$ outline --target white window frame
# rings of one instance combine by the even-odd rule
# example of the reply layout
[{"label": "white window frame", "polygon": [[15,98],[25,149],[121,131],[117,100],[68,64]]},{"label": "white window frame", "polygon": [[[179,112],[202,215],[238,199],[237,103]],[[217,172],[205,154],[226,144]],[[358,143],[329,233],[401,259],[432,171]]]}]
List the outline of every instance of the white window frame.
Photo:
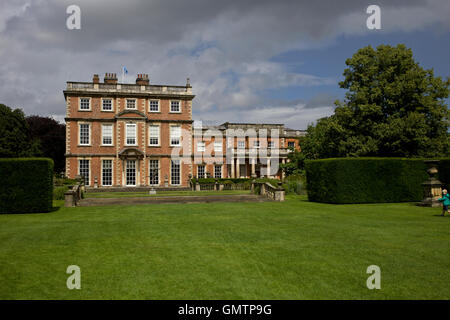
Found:
[{"label": "white window frame", "polygon": [[[137,146],[137,124],[133,123],[126,123],[125,128],[125,145],[128,146]],[[135,143],[133,144],[128,143],[128,127],[131,127],[132,125],[135,129],[134,133],[135,133],[134,137],[135,141]]]},{"label": "white window frame", "polygon": [[[152,186],[156,186],[160,185],[161,181],[161,171],[160,160],[158,159],[149,159],[148,166],[149,164],[149,185]],[[152,161],[156,161],[157,162],[158,170],[158,180],[157,184],[152,184],[151,181],[150,175],[151,167],[151,163]]]},{"label": "white window frame", "polygon": [[[112,98],[102,98],[101,101],[101,111],[104,112],[114,112],[114,99]],[[108,110],[104,109],[104,101],[106,100],[110,100],[111,102],[111,110]]]},{"label": "white window frame", "polygon": [[[295,148],[295,141],[288,141],[287,146],[289,148]],[[289,144],[291,144],[292,142],[293,146],[289,146]]]},{"label": "white window frame", "polygon": [[[222,178],[223,176],[223,169],[222,165],[214,165],[214,178]],[[220,168],[220,177],[217,177],[216,174],[216,169],[217,167]]]},{"label": "white window frame", "polygon": [[243,140],[238,140],[237,143],[237,148],[240,149],[245,149],[245,141]]},{"label": "white window frame", "polygon": [[[106,159],[107,158],[102,158],[101,161],[101,182],[102,186],[111,186],[115,183],[113,183],[114,179],[114,159],[110,158]],[[104,184],[104,178],[103,173],[104,165],[104,161],[111,161],[111,184],[109,185]]]},{"label": "white window frame", "polygon": [[[170,184],[173,185],[178,186],[182,184],[182,164],[181,160],[170,160]],[[173,164],[172,161],[178,161],[179,169],[179,182],[178,184],[172,183],[172,165]]]},{"label": "white window frame", "polygon": [[[135,98],[126,98],[125,101],[125,110],[137,110],[138,108],[137,103],[137,99]],[[128,101],[134,101],[134,108],[129,108],[128,105]]]},{"label": "white window frame", "polygon": [[[81,146],[91,146],[91,136],[92,124],[87,122],[82,122],[78,123],[78,145]],[[87,143],[81,143],[81,126],[84,125],[88,125],[88,138],[89,142]]]},{"label": "white window frame", "polygon": [[92,177],[91,166],[91,159],[78,159],[78,175],[81,176],[80,163],[81,160],[86,161],[88,161],[88,177],[87,182],[85,178],[85,185],[88,186],[90,185],[91,175]]},{"label": "white window frame", "polygon": [[[181,113],[181,108],[182,110],[181,104],[182,106],[181,100],[170,100],[169,111],[169,113]],[[178,102],[179,110],[177,111],[172,111],[172,102]]]},{"label": "white window frame", "polygon": [[[148,112],[153,113],[159,113],[160,111],[160,100],[158,99],[149,99],[148,102]],[[158,108],[158,110],[157,111],[151,110],[151,104],[152,100],[154,103],[156,100]]]},{"label": "white window frame", "polygon": [[216,140],[214,143],[214,152],[218,152],[219,153],[223,152],[223,145],[222,141],[217,142]]},{"label": "white window frame", "polygon": [[[206,165],[202,164],[198,164],[200,165],[197,165],[197,178],[202,179],[207,177],[206,170]],[[200,175],[200,168],[203,168],[203,175]]]},{"label": "white window frame", "polygon": [[[92,102],[90,97],[79,97],[79,101],[77,102],[79,102],[78,109],[80,111],[92,111]],[[87,109],[82,109],[81,106],[81,100],[83,99],[88,99],[89,103],[89,108]]]},{"label": "white window frame", "polygon": [[[113,146],[114,138],[114,125],[111,123],[102,123],[101,126],[101,145],[104,146]],[[111,143],[109,144],[105,144],[104,141],[104,127],[107,126],[111,127]]]},{"label": "white window frame", "polygon": [[[160,125],[158,124],[151,124],[150,126],[149,124],[148,133],[149,138],[148,142],[149,146],[161,146],[160,142],[161,138],[160,129]],[[151,135],[151,128],[153,127],[157,127],[158,129],[158,137],[157,135],[158,140],[157,144],[151,144],[151,140],[152,136]]]},{"label": "white window frame", "polygon": [[206,143],[203,141],[197,141],[197,152],[205,152],[206,150]]},{"label": "white window frame", "polygon": [[[179,125],[171,125],[169,131],[170,146],[175,147],[177,147],[181,146],[182,127]],[[173,144],[172,141],[172,132],[173,128],[179,128],[180,130],[179,143],[177,144]]]},{"label": "white window frame", "polygon": [[253,143],[253,148],[257,149],[260,148],[260,141],[258,140],[254,140]]}]

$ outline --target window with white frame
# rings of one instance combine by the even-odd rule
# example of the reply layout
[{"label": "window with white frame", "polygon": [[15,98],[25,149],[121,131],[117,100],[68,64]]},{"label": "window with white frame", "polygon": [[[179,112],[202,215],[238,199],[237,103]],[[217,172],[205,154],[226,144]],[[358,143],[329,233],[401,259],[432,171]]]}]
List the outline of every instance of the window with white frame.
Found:
[{"label": "window with white frame", "polygon": [[238,141],[238,148],[240,149],[244,149],[245,147],[245,141]]},{"label": "window with white frame", "polygon": [[88,110],[92,109],[90,107],[90,98],[80,98],[80,106],[79,110]]},{"label": "window with white frame", "polygon": [[268,148],[275,148],[275,142],[273,141],[269,141],[268,144]]},{"label": "window with white frame", "polygon": [[288,148],[295,148],[295,142],[291,141],[289,141],[288,144]]},{"label": "window with white frame", "polygon": [[171,101],[170,112],[181,112],[180,105],[180,101]]},{"label": "window with white frame", "polygon": [[102,99],[102,111],[111,111],[113,110],[112,99]]},{"label": "window with white frame", "polygon": [[214,142],[214,152],[222,152],[222,142],[220,141],[218,142]]},{"label": "window with white frame", "polygon": [[112,160],[102,160],[102,185],[105,186],[112,186]]},{"label": "window with white frame", "polygon": [[180,185],[181,179],[181,171],[180,160],[171,160],[171,184],[174,185]]},{"label": "window with white frame", "polygon": [[181,144],[181,126],[171,126],[170,129],[170,145],[173,146],[180,146]]},{"label": "window with white frame", "polygon": [[255,148],[259,148],[260,146],[260,141],[257,140],[253,142],[253,147]]},{"label": "window with white frame", "polygon": [[126,99],[126,109],[136,109],[136,100],[134,99]]},{"label": "window with white frame", "polygon": [[204,152],[205,150],[205,142],[199,141],[197,143],[197,151],[200,152]]},{"label": "window with white frame", "polygon": [[90,160],[80,159],[79,162],[79,175],[83,177],[84,179],[85,185],[89,185],[90,183]]},{"label": "window with white frame", "polygon": [[149,111],[152,112],[159,112],[159,100],[149,100]]},{"label": "window with white frame", "polygon": [[150,125],[149,130],[149,145],[152,146],[159,146],[160,131],[160,127],[157,125]]},{"label": "window with white frame", "polygon": [[102,145],[112,145],[113,143],[113,125],[111,124],[102,124]]},{"label": "window with white frame", "polygon": [[159,185],[159,160],[151,159],[149,165],[149,176],[150,182],[149,180],[150,185]]},{"label": "window with white frame", "polygon": [[90,124],[89,124],[84,123],[79,125],[79,144],[82,145],[90,145]]},{"label": "window with white frame", "polygon": [[205,178],[206,176],[206,174],[205,165],[198,165],[197,168],[197,178]]},{"label": "window with white frame", "polygon": [[126,145],[136,145],[136,124],[126,124]]},{"label": "window with white frame", "polygon": [[215,165],[214,168],[214,178],[218,178],[216,179],[222,178],[222,166],[220,165]]}]

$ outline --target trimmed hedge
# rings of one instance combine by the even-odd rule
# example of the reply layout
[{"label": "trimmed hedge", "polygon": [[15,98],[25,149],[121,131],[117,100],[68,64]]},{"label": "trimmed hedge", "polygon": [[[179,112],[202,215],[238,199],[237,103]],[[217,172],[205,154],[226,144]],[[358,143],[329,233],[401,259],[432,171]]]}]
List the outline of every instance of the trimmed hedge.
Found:
[{"label": "trimmed hedge", "polygon": [[52,208],[53,184],[53,160],[45,158],[7,158],[5,159],[0,159],[0,213],[20,213],[49,212]]},{"label": "trimmed hedge", "polygon": [[450,158],[441,158],[443,159],[438,159],[440,160],[438,168],[438,178],[448,190],[449,186],[450,188]]},{"label": "trimmed hedge", "polygon": [[423,197],[423,190],[421,185],[428,177],[423,159],[385,158],[338,158],[335,159],[309,160],[305,162],[308,197],[310,201],[341,204],[348,203],[375,203],[398,202],[412,202],[421,201]]}]

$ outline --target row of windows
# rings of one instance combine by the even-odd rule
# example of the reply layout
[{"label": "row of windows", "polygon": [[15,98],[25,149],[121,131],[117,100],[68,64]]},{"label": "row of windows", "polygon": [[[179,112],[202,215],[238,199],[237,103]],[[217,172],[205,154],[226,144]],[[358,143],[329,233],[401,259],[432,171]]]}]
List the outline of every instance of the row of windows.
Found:
[{"label": "row of windows", "polygon": [[[79,145],[86,146],[91,146],[91,124],[87,123],[80,123],[79,126]],[[136,124],[126,124],[125,135],[125,144],[131,146],[137,146],[137,129]],[[102,124],[102,134],[101,144],[104,146],[113,146],[113,124]],[[160,146],[160,125],[149,125],[149,146]],[[170,146],[181,146],[181,126],[170,126]]]},{"label": "row of windows", "polygon": [[[113,182],[113,167],[112,160],[102,160],[101,184],[104,186],[112,186]],[[136,160],[127,160],[126,162],[125,179],[126,186],[135,186],[137,173],[136,164]],[[160,185],[159,176],[159,160],[150,160],[149,165],[149,177],[151,185]],[[179,160],[171,160],[171,185],[181,185],[181,168]],[[90,185],[90,160],[80,159],[79,162],[79,174],[84,178],[86,185]]]},{"label": "row of windows", "polygon": [[[102,145],[109,146],[113,145],[113,124],[102,124]],[[79,145],[90,145],[90,124],[86,123],[81,123],[79,129]],[[126,124],[126,145],[137,146],[137,131],[136,124]],[[149,125],[149,146],[160,146],[160,125]],[[170,126],[170,146],[181,146],[181,126]],[[206,143],[202,141],[197,141],[197,152],[205,152],[206,148]],[[214,142],[214,152],[222,152],[222,142]],[[245,141],[238,141],[238,148],[245,148]],[[253,141],[253,148],[260,148],[260,141]],[[268,148],[274,148],[275,145],[274,141],[268,141]],[[288,142],[288,148],[295,148],[295,142]]]},{"label": "row of windows", "polygon": [[[197,178],[205,178],[207,177],[206,166],[204,165],[198,165],[197,168]],[[214,165],[214,178],[222,178],[222,166],[220,165]]]},{"label": "row of windows", "polygon": [[[79,109],[81,111],[91,111],[91,98],[80,98]],[[113,99],[109,98],[102,98],[101,109],[103,111],[113,111]],[[175,113],[181,113],[181,102],[178,100],[170,100],[170,112]],[[160,100],[149,100],[149,112],[160,112]],[[131,110],[137,110],[137,99],[126,99],[125,108]]]}]

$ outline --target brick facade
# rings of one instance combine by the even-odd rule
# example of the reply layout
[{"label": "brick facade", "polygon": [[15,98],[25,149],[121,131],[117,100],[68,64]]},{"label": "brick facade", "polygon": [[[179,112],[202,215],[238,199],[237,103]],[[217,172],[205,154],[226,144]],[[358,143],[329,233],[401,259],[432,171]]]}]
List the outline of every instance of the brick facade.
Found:
[{"label": "brick facade", "polygon": [[[245,177],[266,175],[281,178],[283,173],[275,167],[270,174],[260,169],[271,163],[287,161],[288,142],[293,143],[295,148],[299,150],[298,139],[304,132],[285,128],[278,124],[235,124],[227,123],[214,127],[204,127],[199,130],[193,127],[192,112],[192,102],[194,96],[188,80],[185,86],[173,86],[151,85],[146,74],[137,75],[136,84],[118,84],[116,74],[106,73],[103,84],[95,74],[92,82],[67,82],[67,87],[64,91],[66,104],[66,175],[71,178],[81,175],[89,176],[85,183],[90,186],[109,187],[142,186],[169,187],[186,187],[190,177],[196,177],[204,167],[204,176]],[[233,130],[239,130],[236,135],[227,140],[226,135]],[[180,145],[176,147],[177,137],[177,133],[181,133]],[[270,132],[268,137],[259,133],[263,131]],[[204,151],[199,143],[204,143]],[[250,132],[256,132],[255,137]],[[255,151],[260,153],[255,157]],[[171,131],[174,136],[171,140]],[[274,145],[268,146],[271,141]]]}]

